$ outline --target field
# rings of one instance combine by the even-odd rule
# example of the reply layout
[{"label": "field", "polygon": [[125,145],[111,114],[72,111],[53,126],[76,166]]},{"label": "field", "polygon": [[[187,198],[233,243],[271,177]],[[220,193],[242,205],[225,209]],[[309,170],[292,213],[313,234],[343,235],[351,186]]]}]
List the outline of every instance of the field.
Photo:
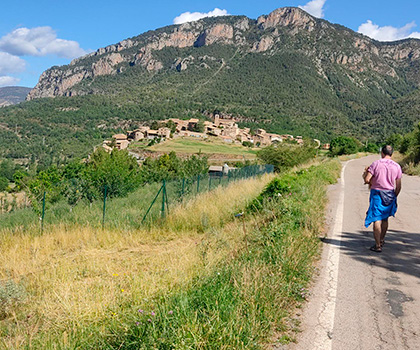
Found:
[{"label": "field", "polygon": [[215,138],[211,138],[204,140],[200,140],[189,138],[179,138],[171,140],[146,148],[149,150],[157,152],[163,152],[167,153],[173,151],[179,154],[194,154],[201,153],[210,155],[210,158],[224,158],[228,160],[233,159],[251,159],[249,160],[256,159],[257,149],[252,149],[236,144],[228,144]]},{"label": "field", "polygon": [[[0,349],[261,349],[271,341],[292,341],[288,316],[291,308],[305,299],[313,259],[317,256],[325,206],[325,186],[335,181],[339,171],[339,164],[333,160],[316,166],[282,175],[273,182],[273,174],[254,179],[238,181],[199,195],[176,207],[165,221],[149,229],[118,227],[103,230],[87,226],[50,225],[41,236],[36,228],[16,231],[0,230],[0,300],[2,307],[0,318]],[[243,219],[234,218],[234,213],[245,212]]]}]

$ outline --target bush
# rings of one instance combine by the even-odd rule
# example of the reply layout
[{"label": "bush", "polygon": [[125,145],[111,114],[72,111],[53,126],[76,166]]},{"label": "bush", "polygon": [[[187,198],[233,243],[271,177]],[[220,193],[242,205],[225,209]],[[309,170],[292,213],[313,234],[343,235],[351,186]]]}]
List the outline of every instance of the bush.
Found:
[{"label": "bush", "polygon": [[414,166],[420,162],[420,122],[413,132],[405,135],[401,143],[400,152],[406,155],[406,162],[412,162]]},{"label": "bush", "polygon": [[365,145],[364,151],[369,153],[373,153],[377,154],[380,150],[380,146],[377,144],[372,143],[368,143],[366,147]]},{"label": "bush", "polygon": [[345,155],[357,153],[359,150],[359,145],[357,140],[351,137],[345,136],[339,136],[331,141],[330,148],[330,154],[333,156]]},{"label": "bush", "polygon": [[4,191],[8,188],[9,182],[9,181],[6,177],[0,176],[0,192]]},{"label": "bush", "polygon": [[391,145],[395,150],[399,150],[401,147],[404,139],[402,135],[400,134],[393,134],[386,139],[386,145]]},{"label": "bush", "polygon": [[314,157],[316,153],[316,149],[311,146],[305,145],[298,145],[283,144],[279,145],[271,146],[265,148],[258,152],[257,156],[266,164],[270,164],[274,166],[276,172],[284,170],[303,163],[308,160]]}]

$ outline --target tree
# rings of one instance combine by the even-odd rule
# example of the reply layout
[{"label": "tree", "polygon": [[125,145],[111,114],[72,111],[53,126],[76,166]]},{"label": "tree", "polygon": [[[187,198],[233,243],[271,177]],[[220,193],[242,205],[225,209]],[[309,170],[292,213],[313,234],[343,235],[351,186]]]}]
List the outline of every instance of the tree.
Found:
[{"label": "tree", "polygon": [[400,149],[403,141],[403,136],[400,134],[393,134],[387,138],[385,143],[388,145],[390,145],[395,149],[397,150]]},{"label": "tree", "polygon": [[110,153],[98,148],[91,156],[81,177],[86,180],[86,182],[96,193],[96,197],[100,197],[103,191],[105,186],[107,186],[107,192],[110,197],[124,196],[138,187],[140,182],[139,169],[136,159],[129,155],[127,151],[115,149]]}]

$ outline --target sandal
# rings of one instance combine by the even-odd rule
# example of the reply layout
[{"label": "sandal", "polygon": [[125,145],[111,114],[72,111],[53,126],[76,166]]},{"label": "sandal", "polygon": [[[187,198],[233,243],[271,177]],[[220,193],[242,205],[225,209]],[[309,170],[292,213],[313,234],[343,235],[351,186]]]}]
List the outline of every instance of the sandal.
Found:
[{"label": "sandal", "polygon": [[374,252],[381,253],[382,251],[382,247],[378,247],[375,245],[371,247],[370,246],[370,250]]},{"label": "sandal", "polygon": [[385,241],[383,240],[380,241],[380,246],[383,247],[385,243]]}]

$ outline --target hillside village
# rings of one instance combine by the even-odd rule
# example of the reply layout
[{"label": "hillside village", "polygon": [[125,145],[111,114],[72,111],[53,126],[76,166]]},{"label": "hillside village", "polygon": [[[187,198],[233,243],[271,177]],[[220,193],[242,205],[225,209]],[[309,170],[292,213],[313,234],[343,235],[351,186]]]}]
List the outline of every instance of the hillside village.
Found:
[{"label": "hillside village", "polygon": [[193,118],[188,120],[184,120],[173,118],[157,122],[155,125],[161,126],[156,129],[146,126],[141,127],[133,131],[129,131],[125,134],[119,134],[113,135],[113,141],[104,141],[103,146],[106,150],[111,151],[113,147],[120,149],[127,149],[130,143],[145,140],[158,140],[161,142],[172,138],[189,137],[199,139],[206,139],[209,137],[215,137],[228,144],[236,143],[258,147],[262,147],[269,146],[275,143],[281,143],[285,141],[294,141],[299,144],[303,144],[303,138],[300,136],[295,136],[286,134],[282,135],[270,133],[263,129],[257,129],[255,133],[251,133],[250,128],[239,128],[236,119],[232,117],[221,118],[219,114],[215,114],[211,121],[200,122],[200,120]]}]

